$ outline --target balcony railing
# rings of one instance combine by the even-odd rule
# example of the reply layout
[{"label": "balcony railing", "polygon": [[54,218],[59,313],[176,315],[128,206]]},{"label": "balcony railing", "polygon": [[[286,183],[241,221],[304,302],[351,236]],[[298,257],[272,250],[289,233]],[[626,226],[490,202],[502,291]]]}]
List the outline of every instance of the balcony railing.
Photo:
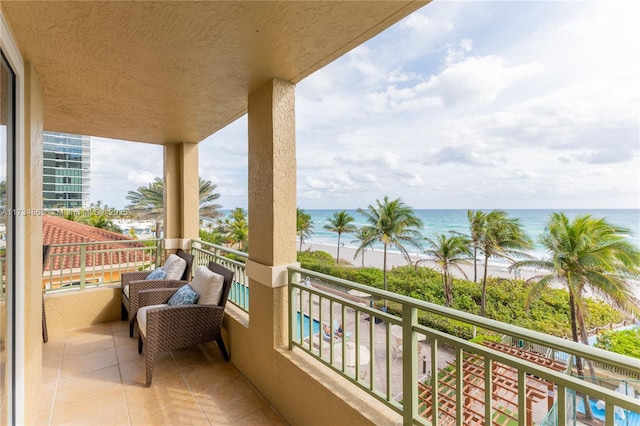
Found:
[{"label": "balcony railing", "polygon": [[[353,383],[402,415],[404,424],[485,424],[484,419],[492,419],[491,423],[528,425],[543,422],[564,425],[576,416],[577,404],[571,404],[574,392],[604,405],[606,425],[622,424],[615,411],[640,418],[640,400],[615,391],[615,380],[597,384],[572,376],[573,367],[571,361],[577,357],[624,372],[640,372],[640,360],[433,304],[295,267],[289,267],[290,346],[301,349],[344,376]],[[439,319],[430,324],[448,322],[453,327],[471,329],[483,334],[507,337],[550,353],[564,353],[569,355],[569,364],[511,346],[495,343],[478,344],[421,324],[426,316]],[[386,312],[373,306],[382,304],[394,306],[396,313]],[[308,286],[301,278],[309,276],[312,285]],[[624,382],[628,377],[620,376],[619,381]]]},{"label": "balcony railing", "polygon": [[[43,277],[43,289],[48,292],[75,289],[83,290],[88,287],[120,282],[120,277],[123,272],[142,270],[162,264],[162,240],[156,239],[143,240],[117,241],[63,244],[50,245],[50,253],[46,262]],[[231,255],[241,259],[247,259],[249,254],[196,239],[192,241],[192,252],[195,266],[206,265],[212,260],[235,272],[235,279],[229,295],[229,301],[245,311],[249,311],[249,287],[244,262],[232,259],[226,256]],[[95,249],[106,245],[113,247],[108,249]]]},{"label": "balcony railing", "polygon": [[234,273],[234,281],[227,300],[246,312],[249,312],[249,288],[248,279],[244,262],[232,259],[227,255],[231,255],[244,260],[248,259],[248,254],[237,250],[196,239],[191,241],[191,251],[194,256],[194,264],[198,266],[201,265],[207,265],[213,261],[233,271]]},{"label": "balcony railing", "polygon": [[43,280],[43,290],[48,291],[56,291],[72,289],[78,289],[83,290],[87,287],[119,282],[121,273],[147,269],[160,264],[162,259],[162,241],[157,239],[134,240],[60,244],[51,244],[49,255],[44,265]]}]

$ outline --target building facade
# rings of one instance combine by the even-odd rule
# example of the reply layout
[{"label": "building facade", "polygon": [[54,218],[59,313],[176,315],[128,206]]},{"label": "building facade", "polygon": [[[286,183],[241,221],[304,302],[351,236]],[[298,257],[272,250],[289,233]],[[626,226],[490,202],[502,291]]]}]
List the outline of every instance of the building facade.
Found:
[{"label": "building facade", "polygon": [[78,208],[87,207],[89,203],[90,185],[90,140],[88,136],[65,133],[51,132],[44,132],[43,137],[43,208]]}]

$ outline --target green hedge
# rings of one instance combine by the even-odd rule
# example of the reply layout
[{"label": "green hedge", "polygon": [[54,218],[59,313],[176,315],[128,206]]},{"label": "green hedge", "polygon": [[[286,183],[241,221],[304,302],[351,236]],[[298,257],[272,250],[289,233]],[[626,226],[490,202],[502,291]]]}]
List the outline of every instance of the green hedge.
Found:
[{"label": "green hedge", "polygon": [[[488,278],[486,317],[507,323],[561,337],[571,336],[568,294],[565,290],[549,290],[533,302],[527,312],[524,308],[528,287],[524,280],[512,279]],[[444,296],[441,275],[439,271],[424,267],[403,266],[391,269],[387,274],[388,290],[393,292],[444,306]],[[383,285],[383,272],[376,268],[363,268],[339,266],[335,264],[335,260],[329,253],[316,251],[298,253],[298,260],[304,268],[381,289]],[[478,315],[481,296],[481,285],[467,280],[454,279],[452,308]],[[593,299],[586,299],[587,314],[585,318],[588,329],[621,322],[624,318],[623,314],[601,301]],[[419,315],[419,323],[456,336],[468,339],[472,337],[472,326],[422,311]],[[389,302],[388,307],[390,313],[401,316],[401,307]]]},{"label": "green hedge", "polygon": [[640,327],[636,327],[631,329],[615,332],[612,331],[606,332],[598,337],[594,346],[600,348],[621,354],[636,358],[640,358]]}]

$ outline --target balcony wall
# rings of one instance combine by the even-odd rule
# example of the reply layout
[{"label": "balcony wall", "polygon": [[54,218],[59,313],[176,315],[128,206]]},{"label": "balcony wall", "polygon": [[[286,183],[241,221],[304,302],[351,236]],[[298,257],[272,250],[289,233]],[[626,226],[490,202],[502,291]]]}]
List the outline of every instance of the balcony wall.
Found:
[{"label": "balcony wall", "polygon": [[46,294],[44,299],[48,334],[52,337],[61,336],[71,330],[97,324],[115,321],[120,318],[121,308],[121,294],[120,285],[110,285],[91,288],[81,291],[72,290]]}]

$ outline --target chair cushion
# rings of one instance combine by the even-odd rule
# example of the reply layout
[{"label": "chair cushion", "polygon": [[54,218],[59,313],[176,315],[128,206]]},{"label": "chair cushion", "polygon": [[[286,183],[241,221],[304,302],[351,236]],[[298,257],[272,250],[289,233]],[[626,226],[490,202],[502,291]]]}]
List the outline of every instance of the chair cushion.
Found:
[{"label": "chair cushion", "polygon": [[195,304],[199,297],[198,293],[196,293],[188,283],[178,289],[175,294],[171,297],[167,303],[171,306],[182,305],[188,305]]},{"label": "chair cushion", "polygon": [[180,280],[186,268],[187,264],[185,260],[175,254],[171,254],[167,259],[163,267],[165,274],[165,278],[169,280]]},{"label": "chair cushion", "polygon": [[191,283],[193,290],[199,294],[197,304],[217,305],[219,302],[221,297],[224,281],[224,277],[221,275],[211,271],[205,266],[198,266],[195,272],[195,275]]},{"label": "chair cushion", "polygon": [[139,309],[137,313],[137,321],[139,329],[142,335],[146,336],[147,312],[150,308],[151,309],[159,307],[169,306],[166,304],[160,304],[156,305],[151,305],[145,306]]},{"label": "chair cushion", "polygon": [[129,285],[126,285],[123,290],[124,295],[128,298],[129,298]]},{"label": "chair cushion", "polygon": [[159,267],[155,269],[145,278],[148,280],[165,279],[166,275],[165,271],[164,271],[163,267]]}]

